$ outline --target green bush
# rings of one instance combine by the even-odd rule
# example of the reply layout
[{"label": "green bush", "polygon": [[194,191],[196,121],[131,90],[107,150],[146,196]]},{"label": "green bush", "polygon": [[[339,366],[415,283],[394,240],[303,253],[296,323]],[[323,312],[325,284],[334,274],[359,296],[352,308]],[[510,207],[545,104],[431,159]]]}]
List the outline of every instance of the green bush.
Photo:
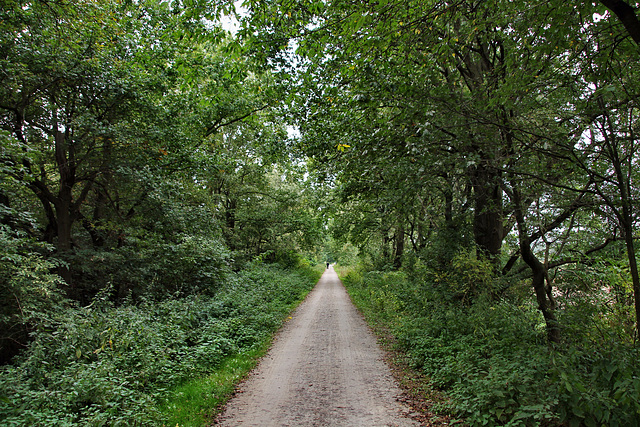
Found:
[{"label": "green bush", "polygon": [[0,300],[2,304],[0,308],[0,356],[0,363],[6,363],[19,349],[27,344],[30,339],[29,335],[37,324],[52,311],[64,304],[63,292],[64,282],[61,277],[53,272],[61,263],[55,259],[46,257],[51,250],[49,246],[35,241],[17,232],[9,230],[5,225],[0,225]]},{"label": "green bush", "polygon": [[83,290],[84,295],[73,295],[76,300],[90,302],[91,298],[107,287],[112,287],[112,299],[121,300],[131,295],[137,300],[143,298],[162,299],[169,295],[178,297],[203,293],[213,295],[221,284],[230,279],[231,272],[230,261],[230,254],[219,239],[186,235],[182,236],[175,242],[165,241],[158,235],[146,235],[140,239],[130,236],[126,245],[106,250],[79,250],[70,260],[74,266],[76,287]]},{"label": "green bush", "polygon": [[160,303],[150,299],[134,306],[130,301],[116,306],[110,299],[111,289],[104,289],[88,307],[71,307],[57,311],[34,332],[32,345],[13,364],[0,368],[0,417],[5,425],[23,426],[28,425],[159,425],[162,421],[155,405],[171,394],[171,390],[186,380],[213,372],[227,358],[258,346],[279,327],[287,313],[313,287],[318,277],[317,272],[288,270],[266,265],[256,264],[249,269],[229,278],[214,295],[205,294],[166,299]]},{"label": "green bush", "polygon": [[640,425],[640,350],[634,347],[621,346],[605,351],[583,351],[575,348],[560,354],[554,354],[551,360],[554,383],[557,388],[559,417],[570,426],[627,426],[631,427]]},{"label": "green bush", "polygon": [[560,298],[563,331],[567,336],[563,345],[551,349],[546,340],[544,321],[530,292],[494,292],[504,288],[503,279],[491,277],[491,266],[468,255],[457,255],[444,271],[417,260],[410,265],[410,273],[365,272],[352,268],[344,272],[343,280],[355,302],[372,321],[384,323],[396,336],[414,368],[423,372],[433,385],[446,392],[448,399],[438,406],[439,410],[464,418],[471,426],[548,426],[555,425],[578,426],[637,426],[640,419],[640,371],[638,349],[623,339],[624,329],[610,323],[621,316],[618,311],[612,311],[606,295],[571,291],[571,300]]}]

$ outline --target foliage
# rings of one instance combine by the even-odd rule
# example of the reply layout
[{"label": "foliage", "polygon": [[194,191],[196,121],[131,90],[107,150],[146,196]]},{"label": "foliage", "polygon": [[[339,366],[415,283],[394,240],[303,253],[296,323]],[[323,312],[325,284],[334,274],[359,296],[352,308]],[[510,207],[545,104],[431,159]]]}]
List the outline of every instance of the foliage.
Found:
[{"label": "foliage", "polygon": [[[171,416],[157,409],[181,384],[217,372],[235,357],[244,358],[247,367],[288,313],[319,278],[298,255],[319,237],[319,225],[303,189],[304,164],[295,164],[285,148],[287,137],[283,121],[268,111],[280,96],[276,82],[248,56],[238,54],[216,21],[229,6],[198,1],[184,2],[24,2],[10,0],[1,7],[0,71],[0,287],[3,366],[0,371],[0,417],[3,425],[158,425]],[[224,390],[240,378],[225,375]]]},{"label": "foliage", "polygon": [[131,297],[136,301],[143,299],[163,299],[168,295],[178,297],[204,293],[211,295],[215,294],[219,286],[230,278],[230,253],[219,239],[195,235],[178,236],[178,242],[167,241],[151,233],[146,233],[140,236],[130,236],[127,245],[107,251],[89,250],[79,251],[73,256],[72,261],[81,277],[77,282],[84,283],[82,301],[89,299],[101,290],[108,289],[112,298],[121,302],[127,297]]},{"label": "foliage", "polygon": [[[638,418],[637,348],[612,334],[606,341],[591,334],[610,329],[603,322],[601,315],[607,312],[604,304],[596,308],[572,298],[573,314],[563,317],[563,324],[575,329],[574,341],[551,350],[546,344],[544,322],[540,314],[524,294],[509,291],[496,301],[489,287],[472,299],[451,298],[453,290],[468,283],[473,270],[439,273],[417,262],[411,275],[400,273],[363,272],[352,268],[344,272],[343,280],[355,302],[372,322],[381,322],[394,333],[413,367],[423,372],[431,384],[446,392],[447,400],[439,406],[439,410],[457,414],[473,426],[504,425],[516,426],[539,425],[636,425]],[[590,311],[588,323],[574,311],[580,308]],[[486,271],[477,277],[478,283],[486,282],[488,278]]]},{"label": "foliage", "polygon": [[[30,234],[53,245],[58,258],[66,262],[59,272],[70,287],[71,297],[85,303],[111,280],[120,294],[146,292],[163,269],[177,275],[166,280],[167,288],[152,290],[157,293],[180,291],[179,277],[194,284],[190,292],[202,287],[202,281],[223,267],[203,265],[202,278],[192,277],[193,266],[200,261],[182,252],[190,242],[203,243],[222,265],[226,262],[225,249],[215,247],[224,236],[227,248],[252,247],[249,259],[267,249],[286,251],[313,241],[315,222],[307,207],[297,203],[296,168],[288,166],[288,153],[278,148],[287,137],[281,120],[269,113],[268,108],[280,97],[268,72],[255,70],[251,58],[231,53],[229,38],[213,20],[228,6],[198,1],[185,5],[154,1],[130,2],[32,3],[21,7],[21,2],[11,1],[2,9],[4,30],[0,43],[3,83],[0,110],[2,177],[2,204],[31,213],[37,221]],[[124,257],[142,265],[119,271],[117,265]],[[291,175],[286,186],[270,178],[277,173]],[[282,225],[276,229],[266,222],[276,215]],[[244,220],[236,228],[231,220],[236,214]],[[163,257],[179,263],[161,265]],[[257,244],[251,241],[256,235],[263,237]],[[151,246],[161,241],[158,253]]]},{"label": "foliage", "polygon": [[[0,284],[3,363],[23,349],[14,366],[3,367],[1,410],[8,418],[53,424],[153,422],[159,417],[148,403],[195,372],[203,375],[260,339],[278,322],[278,315],[256,314],[243,301],[277,312],[300,294],[278,286],[267,263],[276,263],[291,271],[305,263],[302,253],[351,266],[346,281],[361,305],[392,326],[415,364],[451,394],[450,410],[467,416],[473,424],[633,424],[638,416],[637,346],[640,323],[640,278],[636,261],[638,209],[638,44],[640,29],[631,3],[602,2],[384,0],[380,1],[246,0],[239,39],[228,36],[215,22],[234,2],[189,1],[80,2],[8,0],[0,10]],[[327,229],[332,235],[322,250],[315,247]],[[17,400],[32,402],[20,409]]]},{"label": "foliage", "polygon": [[46,245],[40,244],[22,235],[13,233],[5,225],[0,225],[0,298],[3,302],[0,314],[0,328],[3,332],[0,338],[0,352],[3,356],[1,362],[6,363],[11,355],[15,354],[17,346],[26,341],[34,325],[42,321],[43,316],[47,317],[51,310],[65,303],[60,286],[63,283],[59,275],[51,272],[60,264],[54,259],[44,257],[51,249]]},{"label": "foliage", "polygon": [[[359,246],[379,270],[400,268],[407,248],[429,262],[425,254],[433,242],[444,243],[438,252],[444,266],[462,250],[491,260],[496,271],[520,273],[523,260],[530,274],[536,301],[545,318],[550,341],[560,341],[555,313],[553,268],[582,260],[578,255],[601,250],[603,243],[624,238],[636,309],[636,330],[640,317],[640,287],[633,243],[637,233],[636,188],[632,185],[638,164],[637,115],[637,66],[638,53],[628,21],[620,17],[619,10],[607,10],[611,2],[510,2],[366,1],[362,3],[270,0],[248,2],[243,34],[250,49],[260,49],[259,56],[285,63],[279,76],[290,79],[296,90],[288,99],[301,133],[299,148],[314,160],[317,175],[336,185],[335,197],[342,207],[334,217],[334,234]],[[628,10],[636,28],[633,8],[625,2],[614,2]],[[450,233],[451,245],[440,238]],[[295,56],[288,47],[296,44]]]},{"label": "foliage", "polygon": [[558,388],[558,408],[560,419],[572,426],[584,425],[589,426],[607,425],[628,426],[637,426],[640,422],[640,405],[637,398],[640,393],[640,380],[637,375],[640,368],[638,364],[638,349],[622,345],[616,345],[597,351],[584,351],[572,349],[559,357],[552,357],[551,361],[553,365],[551,371]]},{"label": "foliage", "polygon": [[157,404],[173,395],[172,390],[187,380],[215,372],[228,358],[260,347],[280,325],[284,318],[312,287],[318,279],[318,273],[310,269],[289,271],[262,264],[257,265],[230,278],[212,295],[194,295],[178,299],[172,298],[159,302],[144,302],[138,305],[125,304],[116,308],[104,291],[87,307],[60,308],[34,332],[33,342],[14,364],[3,367],[0,376],[0,414],[5,425],[98,425],[106,423],[113,425],[156,425],[161,419]]}]

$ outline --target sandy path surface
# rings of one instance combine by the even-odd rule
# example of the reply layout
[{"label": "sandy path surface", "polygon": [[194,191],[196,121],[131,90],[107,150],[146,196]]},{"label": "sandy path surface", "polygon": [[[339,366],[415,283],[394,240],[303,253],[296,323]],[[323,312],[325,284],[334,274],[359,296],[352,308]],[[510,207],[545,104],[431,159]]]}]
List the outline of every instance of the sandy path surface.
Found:
[{"label": "sandy path surface", "polygon": [[336,273],[330,267],[280,332],[272,348],[240,388],[239,392],[227,405],[217,422],[224,426],[367,426],[414,426],[419,425],[405,417],[411,410],[396,400],[400,394],[374,336],[350,300]]}]

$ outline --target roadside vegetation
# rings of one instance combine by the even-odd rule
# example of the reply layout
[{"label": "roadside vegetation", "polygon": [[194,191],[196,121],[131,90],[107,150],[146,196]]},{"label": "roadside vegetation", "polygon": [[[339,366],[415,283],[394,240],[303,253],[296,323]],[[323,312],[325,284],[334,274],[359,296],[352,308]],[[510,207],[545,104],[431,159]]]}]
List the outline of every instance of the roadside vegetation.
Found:
[{"label": "roadside vegetation", "polygon": [[109,299],[110,289],[106,289],[86,307],[60,306],[46,312],[47,318],[33,331],[30,346],[0,372],[0,416],[5,426],[122,425],[206,425],[268,345],[274,332],[279,328],[287,316],[319,279],[319,271],[305,265],[293,270],[256,262],[238,274],[230,274],[215,292],[179,298],[169,297],[162,301],[127,302],[116,305]]},{"label": "roadside vegetation", "polygon": [[[156,425],[161,420],[189,424],[180,412],[198,413],[203,420],[229,388],[216,383],[241,376],[289,311],[319,277],[308,268],[329,261],[348,268],[342,277],[362,310],[390,327],[413,366],[449,397],[439,408],[474,425],[631,426],[640,424],[640,275],[637,264],[640,210],[640,74],[640,24],[635,3],[624,1],[493,1],[381,0],[354,2],[315,0],[247,0],[237,12],[235,2],[8,0],[0,10],[0,425]],[[221,28],[224,16],[236,18],[236,35]],[[209,391],[210,403],[190,401],[202,386]]]},{"label": "roadside vegetation", "polygon": [[[468,254],[461,254],[447,266],[437,266],[427,261],[414,260],[399,271],[375,269],[370,263],[337,268],[354,302],[371,322],[392,334],[406,364],[425,377],[425,389],[435,391],[440,397],[430,410],[457,418],[472,426],[538,426],[636,426],[640,421],[639,349],[624,327],[633,325],[632,307],[618,304],[610,290],[586,292],[585,281],[603,280],[602,273],[593,271],[594,277],[577,276],[574,271],[567,271],[558,296],[559,316],[565,338],[561,343],[550,345],[547,339],[544,319],[534,302],[526,280],[511,283],[507,290],[503,278],[492,276],[492,266]],[[620,283],[619,269],[608,269],[606,280]],[[487,289],[501,289],[498,294]]]},{"label": "roadside vegetation", "polygon": [[234,39],[216,23],[223,10],[205,2],[111,2],[5,1],[0,8],[0,295],[0,424],[4,426],[58,426],[205,425],[267,346],[273,334],[320,277],[313,248],[321,232],[321,222],[313,210],[315,194],[304,178],[305,164],[291,162],[285,123],[271,113],[279,90],[268,70],[234,50]]},{"label": "roadside vegetation", "polygon": [[[314,176],[332,184],[328,227],[334,239],[327,248],[339,265],[356,267],[342,275],[356,301],[376,319],[387,322],[414,366],[449,397],[441,408],[475,425],[631,426],[640,424],[640,333],[640,276],[637,265],[640,210],[639,67],[640,22],[635,1],[419,1],[251,1],[245,36],[257,52],[304,66],[286,70],[298,85],[290,101],[301,134],[299,148],[313,160]],[[296,57],[282,47],[296,45]],[[277,52],[263,50],[265,42]]]}]

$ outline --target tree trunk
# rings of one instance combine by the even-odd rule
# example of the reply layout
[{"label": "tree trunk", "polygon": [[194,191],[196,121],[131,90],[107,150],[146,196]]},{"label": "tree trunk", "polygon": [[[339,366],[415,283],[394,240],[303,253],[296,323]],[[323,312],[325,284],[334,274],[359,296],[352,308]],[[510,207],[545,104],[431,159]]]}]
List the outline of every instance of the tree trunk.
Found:
[{"label": "tree trunk", "polygon": [[632,281],[634,297],[636,324],[636,340],[640,335],[640,280],[634,246],[634,242],[632,232],[632,230],[625,230],[625,240],[630,270]]},{"label": "tree trunk", "polygon": [[[58,254],[64,261],[68,261],[68,257],[71,253],[72,249],[72,240],[71,236],[72,224],[72,217],[70,212],[71,206],[71,193],[70,189],[66,190],[61,189],[58,199],[55,204],[55,208],[57,220],[57,250]],[[68,285],[72,286],[72,277],[69,265],[61,265],[58,269],[60,275]]]},{"label": "tree trunk", "polygon": [[229,230],[234,230],[236,222],[236,215],[235,217],[237,207],[237,203],[235,199],[230,197],[230,196],[227,192],[226,197],[227,197],[225,209],[225,219],[226,225]]},{"label": "tree trunk", "polygon": [[551,292],[545,284],[545,279],[547,276],[547,267],[536,257],[531,248],[531,240],[526,225],[522,205],[521,197],[518,188],[512,183],[514,209],[517,225],[521,256],[530,269],[532,274],[532,286],[534,290],[539,309],[542,313],[545,320],[548,340],[553,343],[560,343],[560,332],[558,323],[554,312],[555,308],[555,304],[551,296]]},{"label": "tree trunk", "polygon": [[453,220],[453,191],[450,187],[443,190],[444,204],[444,215],[445,223],[446,227],[451,227]]},{"label": "tree trunk", "polygon": [[396,269],[400,269],[402,265],[402,259],[404,251],[405,236],[404,229],[404,225],[399,225],[396,231],[395,238],[394,261],[394,266]]},{"label": "tree trunk", "polygon": [[[631,210],[629,205],[630,201],[628,200],[623,200],[622,217],[619,221],[624,233],[624,237],[632,282],[634,297],[636,333],[636,340],[640,335],[640,278],[638,270],[633,234],[633,220]],[[623,191],[623,197],[626,195]]]},{"label": "tree trunk", "polygon": [[89,219],[81,215],[82,223],[85,229],[89,234],[91,238],[93,247],[94,249],[103,247],[105,243],[105,238],[100,229],[104,222],[104,217],[105,205],[107,198],[103,191],[96,191],[95,209],[94,207],[92,218]]},{"label": "tree trunk", "polygon": [[[72,214],[73,206],[73,187],[75,183],[75,163],[74,152],[72,148],[68,143],[69,134],[56,129],[55,134],[55,155],[59,176],[59,187],[58,194],[53,203],[55,209],[57,224],[57,250],[59,255],[64,261],[70,255],[72,248],[72,224],[74,219]],[[73,286],[70,266],[59,266],[59,273],[69,286]]]},{"label": "tree trunk", "polygon": [[[608,156],[612,163],[616,178],[621,205],[621,210],[616,208],[612,202],[603,191],[599,191],[604,200],[612,207],[620,226],[623,231],[632,282],[634,297],[636,327],[635,329],[636,335],[635,340],[640,336],[640,279],[638,270],[633,237],[634,229],[634,223],[633,212],[634,202],[632,196],[632,184],[630,170],[626,174],[621,155],[621,149],[616,136],[616,132],[613,125],[614,121],[610,117],[604,104],[600,102],[601,109],[605,111],[606,125],[603,129],[605,137],[605,147]],[[633,168],[630,160],[627,168]]]},{"label": "tree trunk", "polygon": [[388,230],[383,233],[383,235],[381,249],[382,253],[382,257],[385,263],[389,262],[390,258],[389,253],[389,241],[390,239],[388,235]]},{"label": "tree trunk", "polygon": [[640,22],[636,14],[634,7],[622,0],[600,0],[600,2],[616,15],[636,44],[640,45]]},{"label": "tree trunk", "polygon": [[545,320],[548,338],[550,342],[556,343],[560,343],[560,332],[558,323],[554,313],[555,309],[555,305],[549,297],[548,289],[545,285],[545,279],[547,275],[547,268],[532,252],[528,242],[524,243],[521,239],[520,245],[525,263],[529,266],[532,273],[532,286],[535,292],[537,301],[539,308],[542,313]]},{"label": "tree trunk", "polygon": [[[640,279],[638,270],[633,237],[634,227],[632,191],[632,183],[629,175],[624,173],[622,161],[620,157],[618,145],[615,142],[615,133],[612,128],[609,138],[605,138],[605,145],[607,149],[615,171],[620,198],[622,206],[621,211],[614,209],[618,217],[618,221],[624,233],[624,237],[632,282],[634,297],[636,328],[636,340],[640,335]],[[611,124],[611,118],[607,115],[607,122]]]},{"label": "tree trunk", "polygon": [[492,171],[487,166],[479,165],[472,173],[472,184],[474,191],[474,218],[473,227],[475,243],[489,258],[494,259],[500,255],[501,251],[503,236],[503,217],[502,192],[499,180],[500,176],[499,172]]}]

